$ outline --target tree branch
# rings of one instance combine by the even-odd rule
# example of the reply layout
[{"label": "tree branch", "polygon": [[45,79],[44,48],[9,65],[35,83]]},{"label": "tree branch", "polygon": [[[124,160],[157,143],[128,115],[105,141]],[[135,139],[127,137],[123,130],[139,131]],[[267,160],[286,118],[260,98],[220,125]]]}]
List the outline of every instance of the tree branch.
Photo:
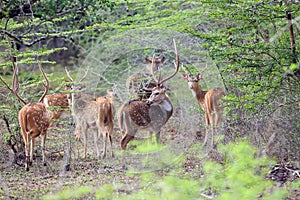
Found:
[{"label": "tree branch", "polygon": [[13,93],[13,91],[9,86],[4,80],[2,77],[3,76],[0,76],[0,80],[7,88],[8,89]]},{"label": "tree branch", "polygon": [[72,40],[72,39],[64,35],[57,35],[40,37],[36,39],[34,39],[30,42],[27,42],[23,40],[18,36],[11,33],[5,30],[1,29],[0,30],[0,34],[4,35],[12,39],[16,42],[27,47],[31,47],[35,44],[41,41],[50,39],[55,38],[63,38]]}]

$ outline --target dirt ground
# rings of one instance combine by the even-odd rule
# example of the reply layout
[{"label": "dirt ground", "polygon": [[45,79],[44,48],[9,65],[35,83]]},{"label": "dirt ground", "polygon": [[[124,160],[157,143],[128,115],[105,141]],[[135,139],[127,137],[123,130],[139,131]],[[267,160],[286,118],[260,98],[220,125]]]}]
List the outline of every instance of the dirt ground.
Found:
[{"label": "dirt ground", "polygon": [[[145,172],[153,172],[158,176],[162,177],[171,170],[176,169],[180,169],[182,175],[187,174],[194,178],[201,179],[203,176],[202,165],[203,159],[211,158],[220,162],[223,160],[218,153],[213,151],[207,154],[200,150],[201,145],[204,139],[205,129],[199,125],[204,123],[198,112],[183,111],[180,107],[181,104],[177,102],[174,111],[173,115],[165,126],[161,129],[161,144],[160,148],[152,148],[155,144],[153,139],[146,133],[139,133],[134,141],[130,142],[128,148],[124,151],[120,150],[119,143],[121,136],[117,124],[113,136],[113,149],[116,157],[109,156],[111,150],[108,144],[108,149],[107,158],[103,159],[97,159],[93,143],[92,129],[89,131],[88,157],[83,159],[83,143],[75,141],[74,132],[74,127],[69,123],[71,116],[65,115],[61,124],[56,128],[49,129],[46,143],[47,155],[47,166],[43,166],[41,159],[40,139],[36,143],[36,157],[28,173],[24,168],[24,153],[18,155],[17,164],[13,164],[13,155],[4,143],[3,139],[0,140],[2,148],[0,154],[0,199],[41,199],[44,195],[57,193],[63,189],[71,188],[71,191],[81,186],[86,186],[95,188],[95,190],[106,184],[118,185],[118,189],[117,193],[121,195],[130,194],[136,191],[141,186],[140,177]],[[190,149],[194,145],[199,145],[199,152],[191,152]],[[91,194],[81,199],[94,199],[95,197]],[[298,197],[298,191],[295,191],[295,198],[289,198],[294,199]]]},{"label": "dirt ground", "polygon": [[[43,166],[41,159],[40,139],[38,138],[36,142],[35,160],[27,173],[24,168],[24,153],[18,155],[17,164],[13,164],[13,155],[1,139],[1,145],[0,168],[1,172],[0,181],[0,199],[39,199],[44,195],[58,192],[64,188],[76,188],[79,186],[86,186],[99,187],[105,184],[115,184],[122,185],[119,193],[127,193],[139,187],[138,177],[141,172],[150,171],[163,176],[164,172],[170,169],[178,167],[178,161],[182,158],[186,159],[184,166],[183,173],[193,173],[197,176],[201,177],[201,167],[196,158],[187,154],[190,146],[203,140],[201,134],[195,130],[182,125],[181,121],[182,113],[175,109],[175,113],[166,125],[162,128],[161,135],[161,147],[157,150],[147,150],[147,146],[155,145],[154,140],[146,133],[139,133],[134,141],[130,142],[127,151],[120,150],[119,143],[121,135],[116,124],[116,126],[113,137],[113,149],[116,156],[112,158],[110,154],[111,148],[108,144],[108,149],[107,158],[103,159],[96,158],[92,134],[93,129],[89,131],[88,157],[83,159],[83,143],[75,141],[74,132],[74,127],[65,123],[61,124],[56,128],[49,129],[46,142],[47,156],[47,166]],[[64,121],[70,120],[70,116],[64,115]],[[136,173],[136,176],[127,175],[129,171]],[[70,148],[70,160],[66,156]]]}]

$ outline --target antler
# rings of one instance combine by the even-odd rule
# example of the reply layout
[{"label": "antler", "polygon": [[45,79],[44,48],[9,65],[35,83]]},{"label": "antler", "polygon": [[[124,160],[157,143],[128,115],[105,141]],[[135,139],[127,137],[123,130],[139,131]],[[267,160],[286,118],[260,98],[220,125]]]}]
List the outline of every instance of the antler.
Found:
[{"label": "antler", "polygon": [[24,101],[18,93],[19,88],[18,77],[18,67],[19,66],[15,65],[14,59],[11,55],[12,64],[14,69],[13,79],[12,81],[12,85],[13,91],[14,93],[22,104],[25,105],[27,104],[26,101]]},{"label": "antler", "polygon": [[202,71],[204,72],[207,67],[208,67],[207,62],[206,65],[204,69]]},{"label": "antler", "polygon": [[174,47],[176,56],[176,60],[174,62],[175,68],[175,72],[166,78],[159,82],[158,81],[158,85],[160,85],[164,83],[166,81],[170,79],[175,76],[179,69],[179,56],[177,50],[175,39],[173,39]]},{"label": "antler", "polygon": [[[69,72],[67,69],[66,65],[65,68],[65,70],[68,77],[73,83],[74,81]],[[85,72],[85,74],[79,81],[79,83],[83,81],[86,77],[88,73],[89,69],[89,66],[88,68]]]},{"label": "antler", "polygon": [[89,70],[89,65],[88,68],[85,72],[85,75],[78,81],[81,82],[85,79],[87,75]]},{"label": "antler", "polygon": [[65,66],[65,70],[68,77],[73,83],[74,81],[72,77],[71,78],[69,71],[67,70],[67,66]]},{"label": "antler", "polygon": [[48,80],[46,75],[45,74],[43,69],[39,61],[37,61],[38,63],[39,68],[46,82],[46,84],[43,83],[43,85],[45,89],[45,90],[42,96],[39,100],[39,102],[42,102],[44,98],[47,94],[49,89],[49,80]]}]

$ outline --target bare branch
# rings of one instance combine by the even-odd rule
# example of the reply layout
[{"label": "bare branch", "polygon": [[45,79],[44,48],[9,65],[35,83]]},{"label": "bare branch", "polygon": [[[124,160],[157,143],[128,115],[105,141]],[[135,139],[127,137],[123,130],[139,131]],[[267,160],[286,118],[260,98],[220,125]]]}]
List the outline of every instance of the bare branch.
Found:
[{"label": "bare branch", "polygon": [[0,74],[0,80],[7,88],[9,90],[13,93],[13,91],[5,81]]}]

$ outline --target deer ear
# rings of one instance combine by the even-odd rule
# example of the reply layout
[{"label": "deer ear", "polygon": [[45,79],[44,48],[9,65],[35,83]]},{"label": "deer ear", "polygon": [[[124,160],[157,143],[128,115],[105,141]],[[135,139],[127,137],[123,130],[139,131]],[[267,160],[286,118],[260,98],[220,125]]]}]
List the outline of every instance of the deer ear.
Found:
[{"label": "deer ear", "polygon": [[182,74],[182,78],[186,80],[187,80],[188,76],[187,74]]},{"label": "deer ear", "polygon": [[145,60],[147,64],[151,64],[152,62],[153,61],[148,58],[145,58]]},{"label": "deer ear", "polygon": [[197,75],[197,77],[199,80],[203,80],[204,78],[204,73],[199,72]]},{"label": "deer ear", "polygon": [[107,96],[111,96],[112,97],[114,95],[112,90],[107,89],[106,91],[107,95]]},{"label": "deer ear", "polygon": [[171,87],[170,86],[167,86],[165,87],[164,88],[165,93],[167,91],[171,91]]},{"label": "deer ear", "polygon": [[161,59],[161,63],[163,63],[165,61],[165,57],[163,56]]}]

